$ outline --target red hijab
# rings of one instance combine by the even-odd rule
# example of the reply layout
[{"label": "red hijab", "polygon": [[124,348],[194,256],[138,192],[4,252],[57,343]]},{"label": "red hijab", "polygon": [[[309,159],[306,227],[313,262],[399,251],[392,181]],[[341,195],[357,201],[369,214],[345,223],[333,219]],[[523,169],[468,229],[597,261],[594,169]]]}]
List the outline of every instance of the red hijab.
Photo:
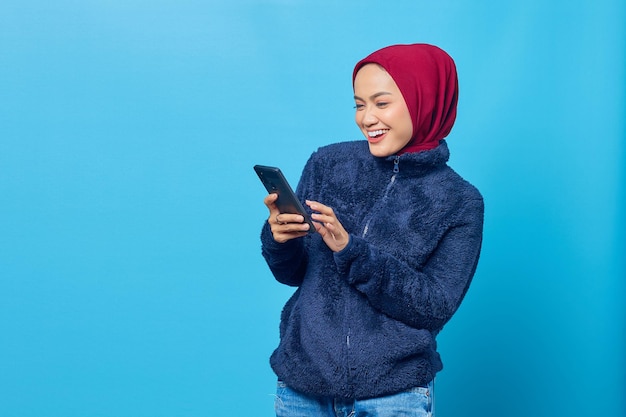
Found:
[{"label": "red hijab", "polygon": [[455,121],[458,96],[458,82],[455,64],[452,58],[444,51],[436,46],[425,44],[410,44],[389,46],[374,52],[356,64],[353,73],[353,83],[359,69],[369,63],[376,63],[385,69],[393,79],[399,88],[405,101],[412,119],[413,127],[413,136],[407,145],[398,153],[417,152],[432,149],[438,146],[440,140],[448,135]]}]

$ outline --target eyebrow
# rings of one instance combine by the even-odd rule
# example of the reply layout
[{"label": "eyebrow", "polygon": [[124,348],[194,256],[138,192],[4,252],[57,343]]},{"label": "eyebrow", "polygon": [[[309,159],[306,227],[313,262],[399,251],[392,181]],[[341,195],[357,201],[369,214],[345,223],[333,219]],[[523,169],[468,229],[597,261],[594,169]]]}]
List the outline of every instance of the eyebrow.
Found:
[{"label": "eyebrow", "polygon": [[[380,96],[385,95],[392,95],[392,93],[384,91],[382,91],[377,93],[376,93],[371,96],[370,95],[370,99],[374,99]],[[355,95],[354,94],[354,99],[357,100],[362,100],[363,102],[363,99]]]}]

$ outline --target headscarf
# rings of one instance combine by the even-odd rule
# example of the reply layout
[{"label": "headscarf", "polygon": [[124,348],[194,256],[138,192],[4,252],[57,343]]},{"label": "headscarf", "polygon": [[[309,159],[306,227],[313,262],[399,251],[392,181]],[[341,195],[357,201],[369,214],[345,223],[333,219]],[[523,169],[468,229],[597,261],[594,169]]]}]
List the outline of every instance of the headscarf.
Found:
[{"label": "headscarf", "polygon": [[458,97],[458,82],[455,64],[452,58],[443,50],[435,46],[427,44],[410,44],[389,46],[374,52],[356,64],[353,73],[353,85],[358,70],[368,63],[376,63],[385,69],[393,79],[399,88],[405,101],[412,119],[413,127],[413,135],[408,144],[398,153],[417,152],[432,149],[438,146],[440,140],[448,135],[455,121]]}]

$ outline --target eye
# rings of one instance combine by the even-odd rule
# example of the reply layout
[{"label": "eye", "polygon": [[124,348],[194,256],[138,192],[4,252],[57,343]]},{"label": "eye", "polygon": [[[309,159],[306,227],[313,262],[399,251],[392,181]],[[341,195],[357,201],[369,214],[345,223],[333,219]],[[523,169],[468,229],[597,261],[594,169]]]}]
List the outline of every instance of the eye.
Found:
[{"label": "eye", "polygon": [[385,108],[390,103],[386,102],[377,102],[376,105],[379,108]]},{"label": "eye", "polygon": [[354,107],[356,110],[360,110],[364,108],[365,107],[364,104],[358,103],[356,103]]}]

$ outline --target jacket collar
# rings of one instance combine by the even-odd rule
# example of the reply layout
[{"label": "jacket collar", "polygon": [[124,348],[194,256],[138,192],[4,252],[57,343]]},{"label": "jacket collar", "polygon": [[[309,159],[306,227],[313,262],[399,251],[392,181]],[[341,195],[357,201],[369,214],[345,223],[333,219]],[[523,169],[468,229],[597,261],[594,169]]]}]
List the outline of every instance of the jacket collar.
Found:
[{"label": "jacket collar", "polygon": [[395,165],[401,174],[405,175],[418,175],[424,172],[429,171],[436,167],[445,165],[449,159],[450,154],[447,144],[445,140],[441,140],[438,146],[434,149],[412,153],[407,153],[400,155],[394,155],[380,159],[385,160],[385,165],[389,164],[391,170]]}]

